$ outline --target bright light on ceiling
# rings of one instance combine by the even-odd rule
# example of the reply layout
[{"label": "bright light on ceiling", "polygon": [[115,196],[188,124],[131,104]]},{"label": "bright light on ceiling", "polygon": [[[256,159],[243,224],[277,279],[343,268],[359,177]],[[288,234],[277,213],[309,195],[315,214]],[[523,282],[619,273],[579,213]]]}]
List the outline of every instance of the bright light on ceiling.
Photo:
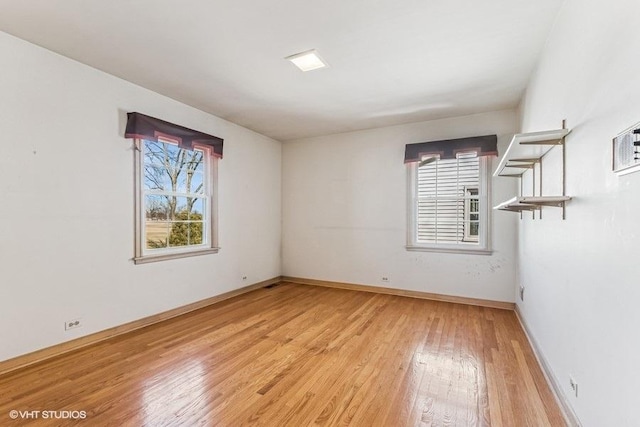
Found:
[{"label": "bright light on ceiling", "polygon": [[300,69],[304,72],[326,67],[329,65],[325,62],[324,62],[315,50],[310,50],[304,52],[292,55],[285,58],[290,61]]}]

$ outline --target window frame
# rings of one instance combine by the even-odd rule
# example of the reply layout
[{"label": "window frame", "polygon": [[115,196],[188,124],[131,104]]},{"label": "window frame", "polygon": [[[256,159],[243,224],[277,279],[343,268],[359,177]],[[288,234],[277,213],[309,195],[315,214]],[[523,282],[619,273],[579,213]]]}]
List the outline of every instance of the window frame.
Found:
[{"label": "window frame", "polygon": [[[202,236],[207,238],[207,243],[195,246],[182,246],[170,248],[156,249],[151,253],[146,249],[145,234],[145,227],[146,213],[144,207],[144,146],[144,138],[134,138],[134,190],[135,204],[134,208],[135,222],[134,264],[139,264],[204,255],[219,252],[218,239],[218,216],[217,212],[218,202],[218,159],[209,145],[194,144],[192,148],[202,150],[204,154],[204,165],[203,182],[206,182],[206,192],[209,202],[207,206],[209,217],[205,222],[206,233]],[[166,137],[158,138],[158,142],[179,145],[178,141]]]},{"label": "window frame", "polygon": [[489,255],[493,252],[491,248],[491,232],[490,228],[492,223],[491,212],[491,178],[490,174],[491,160],[490,156],[479,156],[479,196],[479,232],[477,244],[463,240],[458,244],[444,243],[429,243],[418,241],[418,205],[417,201],[418,183],[418,168],[419,162],[413,162],[407,163],[407,238],[406,251],[418,251],[451,253]]},{"label": "window frame", "polygon": [[[472,222],[471,215],[474,214],[478,215],[478,224],[481,224],[480,217],[480,195],[479,188],[474,186],[470,187],[465,186],[464,189],[465,198],[464,203],[464,229],[463,242],[478,242],[480,237],[479,234],[475,235],[471,235],[471,226]],[[477,196],[478,202],[478,210],[472,212],[471,209],[473,196]],[[472,190],[476,192],[476,194],[471,194]]]}]

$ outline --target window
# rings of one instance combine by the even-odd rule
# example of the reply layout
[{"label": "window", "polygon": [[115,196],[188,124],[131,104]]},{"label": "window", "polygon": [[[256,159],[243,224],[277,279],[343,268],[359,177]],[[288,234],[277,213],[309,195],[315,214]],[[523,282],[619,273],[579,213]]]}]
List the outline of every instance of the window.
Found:
[{"label": "window", "polygon": [[479,191],[477,187],[468,187],[464,189],[465,197],[464,220],[465,228],[464,241],[474,242],[478,242],[479,233]]},{"label": "window", "polygon": [[134,139],[135,151],[135,255],[133,260],[137,264],[218,252],[217,239],[217,165],[223,154],[224,139],[137,112],[128,112],[124,137]]},{"label": "window", "polygon": [[478,156],[476,152],[462,152],[449,159],[441,159],[436,155],[424,157],[422,161],[408,164],[409,176],[409,211],[408,250],[428,250],[450,252],[463,252],[490,253],[488,238],[488,204],[488,164],[489,160],[487,156]]},{"label": "window", "polygon": [[137,189],[137,233],[136,263],[160,260],[216,252],[215,213],[215,200],[214,196],[217,160],[212,154],[209,146],[194,145],[191,149],[179,146],[177,142],[162,137],[155,140],[136,139]]}]

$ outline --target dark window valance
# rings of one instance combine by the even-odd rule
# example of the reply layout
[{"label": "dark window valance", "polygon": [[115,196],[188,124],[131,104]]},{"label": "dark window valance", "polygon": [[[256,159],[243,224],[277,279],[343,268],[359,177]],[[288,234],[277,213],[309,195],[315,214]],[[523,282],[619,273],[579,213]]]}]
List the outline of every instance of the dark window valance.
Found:
[{"label": "dark window valance", "polygon": [[469,137],[457,139],[444,140],[425,142],[421,143],[407,144],[405,148],[405,163],[417,162],[421,161],[423,156],[434,156],[439,155],[441,159],[452,159],[456,158],[456,154],[462,152],[476,152],[478,156],[498,155],[497,146],[497,135],[487,135],[485,136]]},{"label": "dark window valance", "polygon": [[182,148],[192,149],[194,144],[200,144],[212,147],[213,154],[218,157],[222,158],[223,152],[223,139],[168,122],[136,112],[127,113],[128,117],[125,134],[125,138],[135,138],[156,141],[160,138],[164,137],[168,139],[175,140]]}]

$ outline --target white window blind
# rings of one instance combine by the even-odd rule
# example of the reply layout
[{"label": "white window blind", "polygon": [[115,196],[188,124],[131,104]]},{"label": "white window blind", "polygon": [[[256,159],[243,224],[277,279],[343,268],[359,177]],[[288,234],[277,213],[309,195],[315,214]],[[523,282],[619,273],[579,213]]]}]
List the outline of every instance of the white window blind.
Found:
[{"label": "white window blind", "polygon": [[487,250],[487,190],[486,157],[479,157],[473,152],[460,153],[453,159],[428,158],[411,166],[410,190],[413,194],[410,219],[411,222],[409,248],[443,248],[463,250]]},{"label": "white window blind", "polygon": [[477,237],[477,219],[472,223],[469,207],[477,204],[478,194],[472,195],[479,187],[479,159],[475,153],[460,153],[456,159],[449,159],[441,160],[437,158],[418,167],[417,232],[417,242],[457,244],[462,243],[470,243],[477,244],[477,239],[465,239],[465,235],[471,235],[472,225]]}]

